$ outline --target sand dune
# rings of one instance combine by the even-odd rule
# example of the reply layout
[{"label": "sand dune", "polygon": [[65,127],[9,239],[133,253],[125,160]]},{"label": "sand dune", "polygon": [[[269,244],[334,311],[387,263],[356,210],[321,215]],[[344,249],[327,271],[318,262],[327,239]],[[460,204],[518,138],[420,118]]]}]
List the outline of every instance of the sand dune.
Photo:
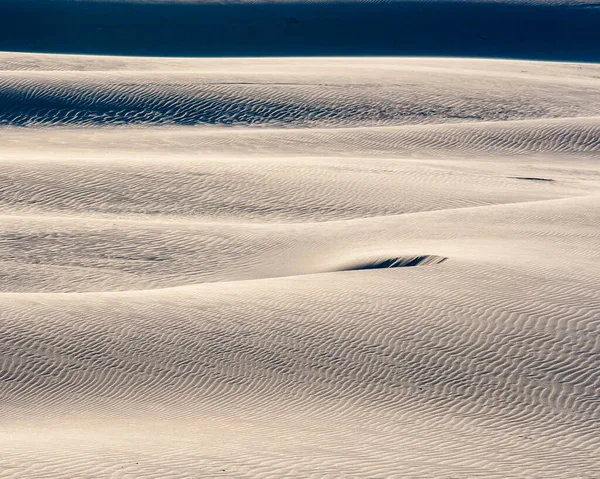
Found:
[{"label": "sand dune", "polygon": [[[206,60],[168,61],[139,61],[142,71],[122,71],[111,57],[103,63],[93,59],[93,71],[58,71],[43,62],[35,67],[30,63],[26,71],[17,70],[23,63],[17,55],[3,55],[0,82],[1,125],[27,126],[48,125],[82,126],[103,125],[266,125],[274,127],[317,127],[387,125],[599,116],[597,78],[600,73],[598,65],[588,66],[583,72],[563,66],[564,75],[557,76],[553,69],[537,69],[531,62],[439,61],[408,60],[402,63],[387,59],[357,59],[351,62],[339,58],[327,60],[332,67],[318,70],[309,59],[289,60],[258,59],[225,65]],[[448,82],[450,75],[461,81]]]},{"label": "sand dune", "polygon": [[600,69],[598,65],[490,60],[395,58],[152,59],[4,53],[0,55],[0,408],[0,477],[145,477],[570,478],[595,478],[598,474],[600,260]]}]

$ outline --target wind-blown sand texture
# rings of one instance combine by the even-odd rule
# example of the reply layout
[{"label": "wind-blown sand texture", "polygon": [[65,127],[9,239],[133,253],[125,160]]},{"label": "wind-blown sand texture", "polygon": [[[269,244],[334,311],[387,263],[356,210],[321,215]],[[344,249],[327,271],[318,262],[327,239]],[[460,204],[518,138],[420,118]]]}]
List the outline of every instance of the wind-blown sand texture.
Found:
[{"label": "wind-blown sand texture", "polygon": [[284,478],[597,478],[599,473],[600,177],[600,65],[486,60],[395,58],[150,59],[3,53],[0,62],[0,478]]}]

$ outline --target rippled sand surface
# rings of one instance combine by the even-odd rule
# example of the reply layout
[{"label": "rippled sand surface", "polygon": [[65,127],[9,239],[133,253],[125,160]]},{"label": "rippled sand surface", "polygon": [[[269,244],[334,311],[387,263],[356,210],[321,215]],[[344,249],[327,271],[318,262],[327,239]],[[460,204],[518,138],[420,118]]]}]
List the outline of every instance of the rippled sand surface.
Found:
[{"label": "rippled sand surface", "polygon": [[0,66],[0,478],[284,478],[596,478],[599,470],[600,182],[600,64],[451,59],[387,58],[154,59],[1,53]]}]

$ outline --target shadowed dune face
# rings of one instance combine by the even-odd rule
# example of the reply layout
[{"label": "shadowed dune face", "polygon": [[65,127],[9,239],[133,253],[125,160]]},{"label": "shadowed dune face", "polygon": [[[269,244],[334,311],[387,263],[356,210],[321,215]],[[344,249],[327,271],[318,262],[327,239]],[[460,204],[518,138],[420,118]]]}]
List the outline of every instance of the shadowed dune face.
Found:
[{"label": "shadowed dune face", "polygon": [[[564,75],[542,70],[532,70],[529,62],[504,63],[506,69],[495,67],[496,74],[486,70],[495,65],[476,60],[442,61],[437,64],[416,59],[300,59],[296,60],[256,59],[254,70],[248,60],[240,60],[220,71],[218,61],[207,59],[132,59],[126,70],[121,70],[121,62],[111,57],[104,59],[90,59],[92,71],[88,71],[75,60],[63,68],[74,68],[71,72],[52,69],[52,62],[47,60],[37,64],[26,57],[18,60],[8,53],[0,56],[0,126],[68,126],[72,127],[169,125],[176,126],[213,125],[217,126],[328,127],[382,126],[493,121],[578,118],[600,116],[596,77],[600,74],[599,66],[591,66],[583,73],[574,66],[564,65]],[[554,142],[555,131],[536,136],[532,140],[554,143],[554,148],[562,148],[571,141]],[[500,133],[499,137],[486,140],[488,147],[499,144],[504,151],[511,134]],[[464,137],[450,132],[446,141],[450,146]],[[594,132],[583,132],[581,141],[593,143]],[[305,73],[317,69],[321,76],[317,79]],[[456,75],[461,81],[448,82],[448,75]],[[468,137],[486,133],[476,128]],[[515,141],[513,148],[523,147],[523,142]],[[221,143],[227,142],[223,134]]]},{"label": "shadowed dune face", "polygon": [[[594,479],[599,471],[598,318],[600,318],[600,65],[475,59],[359,58],[129,58],[0,53],[0,478],[398,478],[398,479]],[[67,21],[74,21],[64,33],[77,34],[94,19],[107,20],[108,2],[73,2],[68,7],[80,17],[55,18],[57,27],[42,26],[41,32],[58,42],[67,37],[51,33]],[[107,49],[144,39],[155,49],[162,31],[181,35],[163,48],[175,48],[187,30],[180,24],[157,26],[156,38],[117,35]],[[43,8],[23,1],[16,25],[29,15],[33,28]],[[152,26],[157,12],[174,8],[174,2],[138,2],[150,8],[146,21]],[[244,6],[239,12],[270,16],[274,6]],[[113,25],[133,20],[115,1]],[[302,16],[289,17],[286,28],[304,28]],[[62,1],[44,6],[52,15],[66,7]],[[497,2],[502,9],[523,12],[524,6]],[[106,34],[90,30],[90,46]],[[412,3],[426,14],[432,2]],[[198,2],[177,2],[198,13]],[[302,5],[315,14],[323,4]],[[356,29],[370,18],[355,16]],[[348,27],[349,17],[342,15],[339,28]],[[393,5],[373,3],[374,12]],[[215,13],[233,5],[213,5]]]},{"label": "shadowed dune face", "polygon": [[421,256],[401,256],[389,258],[375,258],[371,260],[358,260],[342,267],[339,271],[354,271],[380,269],[400,268],[441,264],[449,258],[431,255],[423,255]]},{"label": "shadowed dune face", "polygon": [[571,61],[599,61],[600,55],[597,46],[600,42],[600,8],[590,2],[434,1],[319,1],[245,2],[179,1],[139,2],[135,1],[3,0],[0,5],[0,50],[125,55],[194,56],[231,56],[374,55],[392,55],[518,58]]}]

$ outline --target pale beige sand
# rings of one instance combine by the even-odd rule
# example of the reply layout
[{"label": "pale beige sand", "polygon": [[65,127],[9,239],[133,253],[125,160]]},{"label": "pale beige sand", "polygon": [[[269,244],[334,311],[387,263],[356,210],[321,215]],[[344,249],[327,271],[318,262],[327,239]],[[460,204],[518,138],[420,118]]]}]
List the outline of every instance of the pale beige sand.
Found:
[{"label": "pale beige sand", "polygon": [[[6,103],[18,98],[19,114],[2,113],[0,160],[0,477],[23,478],[311,477],[316,478],[595,478],[599,472],[600,180],[600,65],[445,59],[139,59],[0,54],[0,95]],[[360,270],[388,259],[416,267]]]}]

